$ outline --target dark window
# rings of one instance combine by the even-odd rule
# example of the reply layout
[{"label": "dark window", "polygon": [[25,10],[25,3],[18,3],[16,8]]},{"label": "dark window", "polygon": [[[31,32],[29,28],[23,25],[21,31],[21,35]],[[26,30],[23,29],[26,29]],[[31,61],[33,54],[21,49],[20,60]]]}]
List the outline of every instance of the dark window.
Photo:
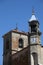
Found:
[{"label": "dark window", "polygon": [[6,48],[8,51],[9,47],[9,39],[6,39]]},{"label": "dark window", "polygon": [[31,26],[31,32],[37,32],[37,29],[35,25]]},{"label": "dark window", "polygon": [[19,41],[19,48],[23,48],[23,39],[20,38]]}]

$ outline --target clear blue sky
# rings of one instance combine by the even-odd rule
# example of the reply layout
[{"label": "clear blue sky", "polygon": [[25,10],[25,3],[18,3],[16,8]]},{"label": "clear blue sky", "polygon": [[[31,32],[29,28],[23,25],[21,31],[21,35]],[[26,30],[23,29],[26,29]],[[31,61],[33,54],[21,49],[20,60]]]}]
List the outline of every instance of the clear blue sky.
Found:
[{"label": "clear blue sky", "polygon": [[2,53],[3,49],[3,39],[2,38],[3,34],[4,34],[9,31],[13,29],[15,29],[16,25],[17,22],[18,24],[18,29],[22,31],[22,30],[27,32],[28,30],[28,21],[30,18],[32,14],[32,7],[34,7],[35,11],[36,19],[37,17],[40,23],[40,29],[42,33],[42,37],[41,35],[42,39],[41,37],[42,43],[43,45],[43,0],[0,0],[0,65],[2,65],[2,59],[3,55],[2,57],[3,51]]}]

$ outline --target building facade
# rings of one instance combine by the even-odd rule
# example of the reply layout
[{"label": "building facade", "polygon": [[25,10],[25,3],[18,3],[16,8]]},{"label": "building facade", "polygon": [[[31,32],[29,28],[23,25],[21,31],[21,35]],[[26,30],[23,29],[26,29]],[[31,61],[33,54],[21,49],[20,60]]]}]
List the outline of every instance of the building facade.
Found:
[{"label": "building facade", "polygon": [[40,22],[39,24],[39,22],[36,18],[34,14],[35,13],[32,13],[32,17],[30,19],[28,23],[29,23],[29,32],[27,33],[19,31],[17,30],[19,29],[12,30],[7,33],[4,35],[3,36],[3,65],[43,65],[43,46],[41,44],[41,40],[40,39],[41,33],[39,29]]}]

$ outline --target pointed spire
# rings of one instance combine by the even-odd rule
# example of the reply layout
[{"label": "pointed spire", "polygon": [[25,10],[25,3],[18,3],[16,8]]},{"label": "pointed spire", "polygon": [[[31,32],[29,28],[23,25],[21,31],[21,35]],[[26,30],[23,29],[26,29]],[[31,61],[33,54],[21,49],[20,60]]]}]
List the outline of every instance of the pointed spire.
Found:
[{"label": "pointed spire", "polygon": [[34,8],[32,8],[32,15],[29,21],[37,20],[34,12]]},{"label": "pointed spire", "polygon": [[33,7],[32,9],[32,15],[34,15],[35,14],[34,9]]}]

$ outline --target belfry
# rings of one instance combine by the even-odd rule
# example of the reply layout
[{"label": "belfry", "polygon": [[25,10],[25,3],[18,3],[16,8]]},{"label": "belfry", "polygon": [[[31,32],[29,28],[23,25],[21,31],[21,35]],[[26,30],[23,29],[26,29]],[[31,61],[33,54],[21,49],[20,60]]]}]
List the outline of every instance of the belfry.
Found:
[{"label": "belfry", "polygon": [[41,63],[41,42],[40,37],[41,33],[39,29],[40,22],[39,24],[39,22],[35,16],[34,12],[33,11],[32,16],[29,21],[29,26],[30,30],[29,28],[30,32],[29,30],[30,36],[30,49],[31,61],[31,65],[39,65],[37,64]]},{"label": "belfry", "polygon": [[41,33],[39,27],[40,24],[36,17],[34,13],[34,11],[33,9],[32,15],[29,21],[28,20],[29,28],[29,32],[27,32],[19,31],[17,27],[16,28],[16,29],[10,31],[3,35],[3,65],[43,65],[43,46],[41,44],[41,38],[40,40]]}]

